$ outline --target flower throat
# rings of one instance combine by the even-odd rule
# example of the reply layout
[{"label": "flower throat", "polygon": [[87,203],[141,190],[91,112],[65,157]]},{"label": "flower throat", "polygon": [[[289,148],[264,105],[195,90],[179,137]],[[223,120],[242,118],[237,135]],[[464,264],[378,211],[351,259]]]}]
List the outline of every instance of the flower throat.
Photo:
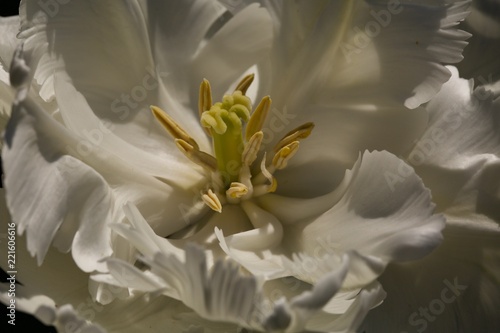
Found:
[{"label": "flower throat", "polygon": [[300,144],[298,140],[308,138],[315,124],[307,123],[287,133],[274,147],[274,154],[271,163],[267,164],[265,152],[260,164],[260,172],[252,174],[251,167],[257,158],[264,137],[262,129],[271,105],[271,99],[268,95],[263,98],[253,112],[251,100],[246,93],[254,79],[254,75],[247,75],[237,86],[234,92],[230,95],[225,95],[221,101],[213,104],[210,83],[205,78],[200,85],[198,106],[200,123],[212,140],[215,157],[200,150],[195,140],[185,131],[166,113],[158,107],[151,106],[152,113],[173,138],[177,146],[190,160],[204,168],[212,180],[211,184],[202,195],[202,200],[214,211],[221,212],[224,203],[234,203],[275,191],[277,187],[277,181],[273,175],[275,171],[285,168],[288,162],[297,152]]}]

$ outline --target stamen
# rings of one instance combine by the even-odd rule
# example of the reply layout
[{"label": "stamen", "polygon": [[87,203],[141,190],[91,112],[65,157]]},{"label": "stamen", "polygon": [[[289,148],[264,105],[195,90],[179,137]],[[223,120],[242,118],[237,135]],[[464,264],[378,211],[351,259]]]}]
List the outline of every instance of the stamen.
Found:
[{"label": "stamen", "polygon": [[262,131],[259,131],[254,134],[246,144],[242,154],[242,160],[244,165],[250,166],[254,162],[257,157],[258,152],[259,150],[264,136]]},{"label": "stamen", "polygon": [[287,133],[277,144],[274,149],[275,151],[276,152],[293,142],[298,140],[307,138],[311,133],[315,125],[311,122],[309,122],[302,125]]},{"label": "stamen", "polygon": [[[208,110],[211,108],[212,104],[212,100],[211,87],[209,81],[205,79],[204,78],[201,84],[200,84],[198,105],[199,113],[200,120],[201,119],[203,112]],[[209,130],[205,127],[203,127],[204,131],[208,134],[207,135],[211,136],[211,134]]]},{"label": "stamen", "polygon": [[209,81],[205,79],[204,78],[201,84],[200,83],[199,95],[199,99],[198,103],[199,113],[200,119],[203,112],[208,110],[211,108],[212,104],[212,100],[211,87]]},{"label": "stamen", "polygon": [[160,123],[169,133],[174,139],[180,139],[188,143],[193,147],[199,151],[199,147],[195,140],[185,131],[181,127],[181,126],[174,121],[170,116],[157,106],[149,106],[154,116]]},{"label": "stamen", "polygon": [[256,132],[261,131],[271,105],[272,101],[269,96],[265,96],[261,101],[251,116],[246,128],[246,140],[249,141],[250,139]]},{"label": "stamen", "polygon": [[273,166],[278,170],[280,170],[286,167],[289,160],[295,155],[298,150],[299,146],[299,141],[293,141],[278,151],[273,158],[272,163]]},{"label": "stamen", "polygon": [[210,208],[215,211],[221,213],[222,211],[222,205],[219,199],[215,193],[210,189],[209,189],[207,193],[202,195],[202,199],[205,204]]},{"label": "stamen", "polygon": [[245,76],[239,83],[236,88],[235,91],[241,91],[241,92],[244,96],[246,93],[246,92],[252,83],[254,79],[254,74],[250,74],[246,76]]},{"label": "stamen", "polygon": [[238,182],[232,182],[230,187],[226,192],[228,199],[239,199],[243,197],[247,194],[249,190],[247,186],[242,183]]},{"label": "stamen", "polygon": [[181,139],[175,139],[175,142],[180,151],[184,153],[191,161],[199,165],[212,172],[217,172],[217,160],[212,156],[195,148],[191,145],[185,141]]}]

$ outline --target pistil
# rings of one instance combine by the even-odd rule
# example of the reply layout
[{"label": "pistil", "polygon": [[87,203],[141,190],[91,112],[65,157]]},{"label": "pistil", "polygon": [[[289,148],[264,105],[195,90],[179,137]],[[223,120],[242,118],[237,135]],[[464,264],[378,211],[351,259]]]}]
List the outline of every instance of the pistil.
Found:
[{"label": "pistil", "polygon": [[184,129],[162,110],[155,106],[151,106],[152,113],[173,138],[180,151],[192,161],[204,168],[211,179],[211,183],[206,187],[200,195],[203,202],[213,210],[220,213],[224,204],[232,204],[245,203],[248,199],[274,192],[277,188],[278,184],[273,172],[285,168],[290,160],[297,152],[300,146],[299,141],[308,137],[314,128],[314,123],[307,123],[294,129],[285,135],[275,146],[273,158],[268,166],[265,152],[260,162],[260,173],[253,175],[252,166],[258,157],[264,136],[263,127],[271,106],[271,99],[268,95],[262,99],[251,115],[251,101],[245,94],[254,79],[254,75],[247,75],[237,86],[236,90],[231,94],[223,96],[222,102],[212,104],[212,99],[210,83],[205,78],[200,85],[198,109],[201,124],[212,140],[215,157],[200,150],[198,145],[195,141]]},{"label": "pistil", "polygon": [[223,97],[223,102],[214,104],[209,110],[202,113],[201,120],[202,127],[208,128],[212,137],[215,156],[217,161],[217,167],[222,179],[227,190],[232,182],[237,182],[242,163],[242,154],[244,149],[243,134],[243,121],[248,121],[250,117],[251,104],[250,99],[241,93],[241,91],[236,91],[231,95],[227,95]]}]

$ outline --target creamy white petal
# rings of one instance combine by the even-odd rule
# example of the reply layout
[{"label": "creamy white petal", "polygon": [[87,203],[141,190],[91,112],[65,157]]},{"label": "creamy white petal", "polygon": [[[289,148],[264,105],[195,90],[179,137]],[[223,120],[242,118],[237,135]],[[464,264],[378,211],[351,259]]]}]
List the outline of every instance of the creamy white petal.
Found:
[{"label": "creamy white petal", "polygon": [[481,224],[477,221],[453,218],[449,220],[445,230],[443,244],[434,252],[424,259],[410,263],[389,265],[381,280],[389,296],[381,306],[373,310],[368,316],[361,331],[366,333],[383,331],[398,332],[402,331],[449,332],[497,332],[500,328],[499,318],[500,300],[500,272],[498,263],[500,259],[500,230],[497,223],[487,222]]},{"label": "creamy white petal", "polygon": [[341,251],[355,250],[363,256],[374,257],[384,262],[417,259],[431,252],[441,241],[441,230],[444,226],[443,216],[433,215],[434,206],[430,200],[430,193],[423,185],[420,179],[409,166],[394,156],[386,152],[365,153],[357,163],[361,163],[359,170],[342,199],[328,211],[312,221],[289,227],[284,238],[291,241],[286,245],[295,252],[305,252],[316,257],[319,253],[337,253]]},{"label": "creamy white petal", "polygon": [[500,18],[491,17],[488,12],[483,12],[479,9],[473,6],[470,14],[462,25],[463,29],[473,34],[468,41],[469,45],[464,50],[464,60],[456,65],[459,70],[461,76],[467,78],[474,78],[477,84],[491,83],[500,80],[500,64],[498,60],[500,56]]},{"label": "creamy white petal", "polygon": [[[412,168],[390,153],[384,152],[365,152],[354,167],[352,173],[347,173],[341,200],[332,201],[329,209],[307,219],[289,224],[284,228],[283,241],[279,246],[258,252],[241,250],[229,243],[221,230],[216,229],[216,234],[224,251],[252,273],[271,278],[292,275],[309,282],[313,282],[326,271],[331,270],[342,254],[352,250],[358,252],[352,254],[352,267],[345,283],[352,287],[361,286],[374,280],[381,273],[388,262],[417,259],[431,252],[442,241],[441,230],[444,226],[443,216],[433,215],[434,206],[430,200],[430,194]],[[298,199],[291,199],[289,203],[283,197],[280,202],[288,207],[292,215],[300,206],[292,207]],[[286,217],[281,208],[275,210],[277,216]],[[268,204],[269,213],[274,213],[275,209]],[[299,219],[308,215],[297,213]]]},{"label": "creamy white petal", "polygon": [[[37,71],[37,80],[42,83],[57,70],[62,66],[74,80],[77,87],[93,98],[101,98],[114,92],[126,91],[139,82],[145,72],[145,68],[151,64],[148,54],[149,49],[146,43],[144,27],[140,23],[144,19],[140,14],[140,9],[133,2],[105,3],[98,1],[91,2],[45,3],[41,4],[23,1],[20,7],[21,31],[19,37],[25,39],[26,49],[30,50],[42,46],[46,43],[45,49],[48,55],[42,58]],[[56,57],[62,58],[63,63],[56,61]],[[80,56],[85,53],[84,59]]]},{"label": "creamy white petal", "polygon": [[458,78],[458,71],[450,66],[453,76],[443,87],[442,91],[428,104],[427,109],[430,115],[430,122],[429,127],[410,153],[406,158],[410,165],[414,166],[419,174],[432,190],[434,199],[441,211],[452,205],[464,193],[482,188],[482,192],[495,193],[494,183],[487,184],[487,179],[492,179],[491,175],[498,174],[496,170],[500,155],[500,140],[498,111],[500,107],[500,98],[497,92],[481,87],[473,89],[473,82]]},{"label": "creamy white petal", "polygon": [[217,1],[212,0],[192,1],[173,0],[160,2],[154,1],[149,1],[141,4],[147,15],[148,30],[155,60],[164,70],[171,71],[175,71],[176,67],[189,61],[192,56],[196,53],[211,26],[225,12],[225,8]]},{"label": "creamy white petal", "polygon": [[[441,64],[459,61],[468,34],[460,31],[455,27],[466,15],[466,4],[458,3],[451,5],[403,3],[399,2],[322,1],[285,2],[280,10],[281,20],[276,26],[277,38],[269,62],[262,65],[261,78],[263,93],[272,95],[274,108],[265,127],[265,145],[270,149],[288,130],[308,121],[314,121],[317,127],[290,165],[319,161],[326,168],[336,167],[340,170],[347,168],[355,161],[358,152],[366,149],[387,150],[397,155],[406,153],[425,128],[428,116],[416,107],[430,99],[450,76],[449,71]],[[373,33],[365,33],[366,29],[378,29]],[[352,53],[345,54],[345,48],[352,49]],[[415,110],[410,112],[403,104]],[[422,28],[414,29],[417,24]]]},{"label": "creamy white petal", "polygon": [[[48,306],[67,304],[71,305],[81,317],[105,328],[107,332],[125,333],[132,333],[148,328],[160,331],[167,329],[175,333],[185,333],[194,322],[183,319],[182,314],[186,315],[193,312],[178,301],[165,297],[149,298],[140,294],[124,299],[116,298],[123,289],[111,286],[105,290],[101,298],[110,300],[116,297],[110,304],[104,305],[94,301],[89,291],[88,281],[88,275],[78,268],[70,255],[61,253],[54,248],[50,249],[42,266],[38,266],[35,259],[27,252],[25,236],[18,235],[16,240],[17,244],[16,252],[17,280],[22,283],[23,287],[19,286],[19,301],[23,301],[23,311],[30,313],[49,325],[55,313],[50,309],[37,312],[38,306],[44,304]],[[207,332],[220,332],[220,326],[204,322]],[[0,261],[0,267],[7,269],[7,256],[1,256]],[[198,315],[192,314],[189,319],[199,319]],[[131,276],[121,275],[126,278]],[[230,330],[225,325],[224,329]],[[129,277],[129,282],[133,282]]]},{"label": "creamy white petal", "polygon": [[[458,31],[455,25],[466,16],[467,3],[458,3],[453,5],[435,4],[417,4],[410,2],[372,1],[368,3],[361,1],[329,2],[325,1],[312,3],[305,1],[293,3],[285,2],[282,10],[274,62],[280,60],[283,64],[274,66],[276,79],[281,78],[287,83],[275,88],[289,95],[298,94],[292,100],[298,99],[305,95],[328,93],[328,99],[338,98],[350,92],[367,96],[376,96],[382,92],[389,98],[405,101],[408,107],[414,108],[430,99],[449,76],[445,68],[439,63],[456,62],[461,60],[461,51],[466,44],[464,40],[469,34]],[[395,81],[400,83],[389,88],[383,84]],[[317,59],[312,69],[306,59]],[[418,23],[421,29],[412,28]],[[281,93],[277,95],[278,99],[282,99]],[[329,85],[323,85],[326,79]],[[293,70],[287,70],[293,65]]]},{"label": "creamy white petal", "polygon": [[[271,19],[265,9],[261,8],[255,3],[243,9],[222,26],[213,37],[208,40],[206,45],[194,58],[190,69],[195,83],[201,82],[203,78],[209,79],[214,96],[218,99],[231,88],[233,83],[237,80],[242,73],[253,65],[261,61],[270,51],[273,34],[273,29]],[[197,90],[191,92],[191,98],[196,100]]]},{"label": "creamy white petal", "polygon": [[[155,65],[152,58],[145,15],[139,3],[132,1],[116,3],[104,3],[99,1],[91,2],[46,3],[42,6],[29,2],[23,2],[20,10],[22,22],[20,37],[24,39],[26,53],[30,54],[36,64],[35,80],[42,86],[40,93],[45,100],[54,99],[54,74],[62,72],[69,76],[76,90],[83,95],[91,110],[101,120],[114,125],[113,132],[130,145],[147,153],[166,158],[172,154],[181,157],[172,141],[167,139],[163,128],[157,124],[149,109],[149,105],[158,105],[182,117],[176,120],[182,124],[186,123],[202,133],[194,116],[164,90],[162,79],[170,74]],[[204,137],[193,133],[196,138],[204,139]]]},{"label": "creamy white petal", "polygon": [[500,38],[500,18],[498,14],[498,4],[496,1],[480,0],[473,1],[470,15],[467,17],[466,21],[467,25],[471,27],[474,35],[478,34],[482,37],[484,37],[492,39],[496,39]]},{"label": "creamy white petal", "polygon": [[274,142],[282,138],[286,132],[300,125],[310,121],[314,122],[315,127],[312,133],[307,139],[302,141],[300,149],[290,162],[288,167],[276,174],[278,182],[278,193],[286,193],[291,196],[302,197],[308,197],[321,195],[333,190],[341,180],[345,170],[350,168],[355,163],[359,156],[359,152],[366,150],[386,150],[396,155],[407,153],[426,128],[428,116],[424,109],[402,110],[397,104],[383,105],[383,101],[363,101],[360,96],[344,104],[318,106],[314,105],[303,106],[305,111],[295,115],[291,104],[282,110],[278,107],[271,112],[269,126],[264,132],[269,148],[273,147]]},{"label": "creamy white petal", "polygon": [[339,315],[323,312],[321,312],[313,316],[306,327],[307,329],[316,331],[339,332],[354,332],[363,322],[363,320],[368,313],[382,302],[386,295],[380,284],[375,282],[360,291],[356,296],[352,305],[348,308],[346,312]]},{"label": "creamy white petal", "polygon": [[13,54],[17,46],[20,42],[16,36],[19,31],[20,18],[17,16],[12,16],[10,17],[0,17],[0,31],[2,31],[0,38],[0,66],[7,71],[9,70]]},{"label": "creamy white petal", "polygon": [[57,122],[47,114],[29,97],[16,102],[11,120],[7,129],[5,138],[6,148],[2,150],[6,176],[5,183],[8,190],[8,204],[21,233],[27,230],[29,249],[41,262],[51,242],[64,251],[72,249],[75,259],[83,270],[105,269],[105,265],[97,261],[112,253],[109,223],[120,221],[123,215],[121,205],[128,201],[137,203],[156,231],[163,235],[168,235],[184,227],[186,223],[183,218],[184,213],[179,207],[192,202],[192,195],[186,190],[172,187],[125,164],[123,160],[97,146],[84,147],[90,150],[83,152],[87,165],[73,156],[82,158],[82,146],[85,142],[71,134]]},{"label": "creamy white petal", "polygon": [[[108,122],[101,121],[93,112],[83,95],[76,90],[67,76],[61,73],[55,75],[55,88],[57,95],[57,100],[65,126],[71,131],[81,137],[80,148],[77,152],[84,161],[89,150],[96,146],[113,153],[135,168],[154,176],[162,178],[171,183],[187,186],[201,180],[200,170],[193,163],[192,168],[185,168],[189,161],[177,149],[166,155],[154,155],[138,147],[139,143],[133,145],[113,133],[116,127]],[[173,146],[173,141],[165,133],[159,141],[166,144],[170,142]],[[159,124],[152,123],[152,128],[160,128]],[[142,138],[133,139],[139,142]],[[154,141],[155,137],[148,140]]]},{"label": "creamy white petal", "polygon": [[[261,292],[259,284],[254,276],[247,277],[238,272],[238,267],[227,262],[217,261],[212,270],[207,271],[205,255],[202,250],[189,245],[186,250],[186,261],[183,265],[176,257],[158,253],[152,258],[143,258],[150,268],[152,273],[165,282],[155,291],[152,284],[143,279],[151,279],[145,272],[142,277],[143,283],[134,284],[139,290],[159,292],[163,290],[163,293],[179,299],[203,317],[209,319],[237,323],[246,327],[261,330],[283,330],[287,332],[301,332],[315,315],[317,317],[316,322],[310,324],[317,329],[321,327],[323,332],[333,327],[357,327],[368,309],[379,303],[383,293],[378,293],[375,301],[368,301],[362,291],[360,300],[354,301],[348,309],[345,315],[333,315],[319,312],[329,303],[335,303],[335,295],[340,288],[348,271],[349,263],[348,256],[344,257],[340,266],[324,275],[311,290],[296,290],[290,299],[282,298],[277,302],[266,299],[269,295]],[[113,264],[109,270],[121,280],[125,276],[135,276],[141,272],[127,263],[122,263],[119,269]],[[333,322],[339,320],[338,325]]]},{"label": "creamy white petal", "polygon": [[[113,195],[102,177],[88,166],[70,156],[64,156],[57,151],[65,143],[55,141],[58,133],[40,133],[32,126],[35,121],[40,128],[47,127],[47,120],[33,112],[37,107],[28,100],[14,106],[12,117],[7,128],[3,152],[3,159],[6,176],[5,185],[8,190],[7,201],[20,234],[27,231],[28,247],[32,255],[37,255],[40,265],[56,233],[63,233],[72,239],[76,237],[72,247],[75,252],[82,251],[79,261],[84,268],[92,271],[95,261],[111,253],[109,246],[109,230],[105,227],[106,221],[112,219],[112,209]],[[66,228],[59,229],[66,219]],[[46,141],[36,141],[37,137]]]},{"label": "creamy white petal", "polygon": [[[344,194],[353,178],[358,173],[360,164],[357,163],[350,169],[345,170],[343,179],[339,184],[335,179],[331,183],[326,179],[317,179],[316,183],[307,176],[319,173],[320,163],[317,161],[314,165],[314,172],[306,172],[301,168],[292,169],[292,172],[279,175],[279,179],[295,179],[298,183],[300,173],[301,179],[306,178],[305,182],[309,188],[302,185],[300,189],[296,188],[290,188],[290,182],[286,182],[282,185],[279,181],[279,187],[285,187],[285,190],[280,190],[284,195],[269,194],[258,200],[260,205],[274,215],[284,224],[295,224],[308,218],[312,218],[326,211],[338,202]],[[328,190],[332,186],[336,187],[328,193],[318,196],[311,197],[315,192]],[[322,173],[325,177],[332,178],[336,175],[336,171],[329,170]],[[321,190],[311,191],[311,189],[321,188]],[[305,167],[310,166],[312,169],[312,165],[305,165]],[[293,197],[295,193],[298,197]]]},{"label": "creamy white petal", "polygon": [[[32,314],[44,324],[48,326],[54,326],[58,333],[71,333],[75,331],[89,333],[105,333],[106,331],[99,324],[90,323],[76,312],[72,305],[67,304],[56,306],[52,300],[48,297],[39,295],[35,296],[25,295],[23,286],[16,287],[16,310],[26,312]],[[3,283],[0,287],[2,291],[0,298],[3,302],[8,302],[9,298],[5,290],[6,286]]]},{"label": "creamy white petal", "polygon": [[[258,301],[257,297],[258,285],[256,278],[252,276],[244,276],[240,274],[236,265],[221,261],[217,261],[211,271],[207,271],[207,264],[205,255],[202,249],[193,245],[187,245],[185,259],[184,263],[172,254],[158,252],[152,257],[141,258],[150,268],[152,273],[164,281],[162,286],[157,287],[166,295],[180,300],[204,318],[215,320],[223,320],[248,326],[252,320],[252,316]],[[123,280],[122,275],[136,276],[139,271],[129,264],[124,263],[119,267],[113,264],[109,267],[111,274],[118,280]],[[151,282],[134,285],[144,291],[150,291]]]}]

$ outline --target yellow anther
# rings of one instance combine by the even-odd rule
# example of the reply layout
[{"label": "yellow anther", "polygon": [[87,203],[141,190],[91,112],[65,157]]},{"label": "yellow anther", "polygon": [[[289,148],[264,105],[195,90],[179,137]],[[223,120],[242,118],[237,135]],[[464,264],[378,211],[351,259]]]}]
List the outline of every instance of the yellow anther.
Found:
[{"label": "yellow anther", "polygon": [[215,211],[221,213],[222,211],[222,205],[219,199],[215,193],[210,189],[209,189],[207,193],[202,195],[202,199],[205,204],[210,208]]},{"label": "yellow anther", "polygon": [[175,122],[170,116],[157,106],[149,106],[154,116],[160,123],[169,133],[174,139],[180,139],[188,143],[193,147],[198,150],[200,148],[196,142],[187,132],[182,129],[180,125]]},{"label": "yellow anther", "polygon": [[311,133],[315,125],[311,122],[309,122],[302,125],[287,133],[277,144],[274,149],[275,151],[276,152],[293,142],[298,140],[307,138]]},{"label": "yellow anther", "polygon": [[217,160],[212,156],[208,154],[197,149],[185,141],[181,139],[175,139],[176,146],[178,147],[180,151],[184,153],[191,161],[203,167],[208,170],[213,172],[217,171]]},{"label": "yellow anther", "polygon": [[199,111],[199,115],[201,118],[202,113],[210,109],[212,105],[212,100],[211,87],[209,81],[205,79],[204,78],[201,84],[200,83],[199,96],[198,105]]},{"label": "yellow anther", "polygon": [[295,155],[298,150],[299,146],[299,141],[293,141],[279,150],[274,156],[272,161],[272,165],[278,170],[282,169],[286,167],[289,160]]},{"label": "yellow anther", "polygon": [[272,101],[269,96],[265,96],[261,101],[251,116],[246,128],[245,136],[247,141],[251,140],[250,139],[256,132],[261,131],[262,128],[270,108]]},{"label": "yellow anther", "polygon": [[250,74],[246,76],[245,76],[239,83],[236,88],[235,91],[241,91],[241,92],[244,96],[246,93],[246,92],[252,83],[254,79],[254,74]]},{"label": "yellow anther", "polygon": [[251,166],[251,165],[255,160],[256,159],[264,136],[262,131],[259,131],[254,134],[246,144],[242,154],[242,161],[244,165]]},{"label": "yellow anther", "polygon": [[248,187],[242,183],[238,182],[232,182],[229,189],[226,192],[226,196],[227,194],[228,198],[235,199],[239,199],[246,195],[249,191]]}]

